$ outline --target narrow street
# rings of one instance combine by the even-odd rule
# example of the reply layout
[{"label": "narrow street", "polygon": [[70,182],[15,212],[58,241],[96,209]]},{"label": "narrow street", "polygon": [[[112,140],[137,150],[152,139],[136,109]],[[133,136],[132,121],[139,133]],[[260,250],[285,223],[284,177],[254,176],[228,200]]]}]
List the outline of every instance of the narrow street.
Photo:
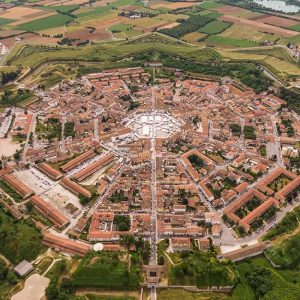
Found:
[{"label": "narrow street", "polygon": [[275,142],[274,141],[275,145],[277,159],[277,163],[279,166],[283,166],[282,158],[281,153],[280,141],[279,138],[276,123],[275,116],[273,115],[271,115],[271,119],[272,123],[273,131]]}]

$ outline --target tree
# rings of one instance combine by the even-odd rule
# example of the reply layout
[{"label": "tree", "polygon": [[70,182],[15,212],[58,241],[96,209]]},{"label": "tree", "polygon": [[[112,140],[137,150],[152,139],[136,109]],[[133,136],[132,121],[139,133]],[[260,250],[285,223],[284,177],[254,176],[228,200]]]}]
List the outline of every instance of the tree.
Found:
[{"label": "tree", "polygon": [[76,290],[74,281],[72,279],[68,278],[64,278],[62,281],[61,286],[61,291],[62,289],[65,293],[70,294],[74,294]]},{"label": "tree", "polygon": [[55,282],[51,281],[49,285],[46,289],[45,292],[47,299],[48,300],[57,300],[59,295],[58,289],[57,288]]},{"label": "tree", "polygon": [[88,197],[81,194],[79,196],[79,201],[81,205],[85,205],[89,203],[90,199],[89,197],[88,199]]},{"label": "tree", "polygon": [[158,265],[164,265],[164,257],[163,256],[159,256],[158,261]]}]

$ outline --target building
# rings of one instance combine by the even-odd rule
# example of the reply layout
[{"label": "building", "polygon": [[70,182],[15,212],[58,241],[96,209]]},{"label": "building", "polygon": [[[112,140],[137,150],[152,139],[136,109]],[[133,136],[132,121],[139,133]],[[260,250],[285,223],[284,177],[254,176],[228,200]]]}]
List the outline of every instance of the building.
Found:
[{"label": "building", "polygon": [[29,198],[30,196],[34,194],[34,192],[22,182],[14,176],[11,174],[5,174],[2,178],[16,191],[18,195],[25,199]]},{"label": "building", "polygon": [[48,219],[58,227],[61,228],[67,226],[69,223],[69,219],[65,216],[58,210],[51,205],[40,197],[41,196],[35,196],[31,197],[31,201],[34,205],[34,208],[38,211],[45,217]]},{"label": "building", "polygon": [[59,171],[53,168],[48,164],[44,162],[43,163],[39,163],[37,166],[38,169],[50,178],[54,180],[58,180],[62,178],[63,176],[63,174]]},{"label": "building", "polygon": [[67,163],[62,166],[61,168],[64,172],[68,172],[78,166],[82,164],[88,160],[96,156],[95,152],[91,150],[90,150],[86,152],[85,152],[77,157],[71,160]]},{"label": "building", "polygon": [[43,240],[43,244],[58,251],[66,252],[67,253],[78,255],[82,257],[86,255],[90,250],[90,245],[85,244],[72,240],[65,238],[60,237],[49,233],[45,233]]},{"label": "building", "polygon": [[258,244],[243,247],[239,249],[223,254],[221,257],[225,259],[229,259],[233,261],[233,262],[237,262],[251,257],[257,256],[263,253],[266,248],[266,247],[264,243],[256,243]]},{"label": "building", "polygon": [[91,164],[85,168],[79,171],[73,175],[73,178],[79,181],[81,181],[85,179],[97,171],[111,163],[114,159],[114,155],[110,153],[111,154],[106,154],[105,156],[101,157],[96,161]]},{"label": "building", "polygon": [[25,260],[24,260],[21,262],[16,266],[15,266],[14,270],[19,276],[23,277],[30,273],[33,269],[33,265],[27,261]]},{"label": "building", "polygon": [[78,196],[82,195],[86,197],[91,198],[91,192],[77,183],[73,181],[66,177],[60,181],[60,183],[61,185],[72,193]]},{"label": "building", "polygon": [[191,242],[190,238],[178,238],[172,237],[170,240],[170,244],[173,251],[176,252],[187,251],[191,250]]}]

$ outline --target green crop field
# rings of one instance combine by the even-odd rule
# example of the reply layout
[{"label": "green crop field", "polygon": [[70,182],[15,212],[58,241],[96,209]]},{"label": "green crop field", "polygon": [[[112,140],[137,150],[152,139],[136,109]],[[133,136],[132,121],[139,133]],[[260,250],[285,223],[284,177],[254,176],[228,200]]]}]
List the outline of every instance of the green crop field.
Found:
[{"label": "green crop field", "polygon": [[12,23],[16,21],[16,20],[11,19],[3,18],[0,17],[0,26],[6,25]]},{"label": "green crop field", "polygon": [[43,8],[52,10],[57,11],[64,13],[69,13],[79,8],[79,5],[73,4],[75,5],[68,5],[54,6],[56,5],[52,6],[44,6]]},{"label": "green crop field", "polygon": [[237,39],[219,36],[209,36],[206,40],[206,42],[214,44],[221,44],[226,46],[239,47],[249,47],[258,46],[259,44],[253,41]]},{"label": "green crop field", "polygon": [[300,24],[296,24],[298,25],[295,25],[289,28],[296,31],[300,31]]},{"label": "green crop field", "polygon": [[223,4],[218,3],[211,1],[212,2],[208,1],[206,2],[202,2],[204,3],[199,4],[199,8],[200,7],[204,9],[209,10],[217,8],[224,6]]},{"label": "green crop field", "polygon": [[223,14],[215,12],[211,12],[205,15],[208,17],[214,19],[216,19],[222,16]]},{"label": "green crop field", "polygon": [[16,29],[20,30],[31,31],[39,31],[51,28],[62,26],[69,22],[73,20],[72,16],[60,14],[56,14],[43,18],[39,19],[29,22],[19,25]]},{"label": "green crop field", "polygon": [[213,21],[200,28],[198,31],[202,33],[209,34],[215,34],[219,33],[223,31],[230,26],[231,26],[231,23],[220,21],[214,20],[216,21]]}]

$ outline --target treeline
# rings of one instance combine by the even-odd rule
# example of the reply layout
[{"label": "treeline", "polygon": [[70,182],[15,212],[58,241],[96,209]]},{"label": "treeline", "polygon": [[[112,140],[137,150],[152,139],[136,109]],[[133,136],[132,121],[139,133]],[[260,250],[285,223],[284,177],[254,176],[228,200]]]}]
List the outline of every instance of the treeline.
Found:
[{"label": "treeline", "polygon": [[20,102],[25,100],[34,95],[33,94],[32,91],[19,89],[17,92],[13,92],[10,90],[6,90],[0,99],[0,104],[6,106],[14,106]]},{"label": "treeline", "polygon": [[168,56],[169,55],[161,55],[161,60],[166,67],[178,68],[189,72],[196,73],[213,75],[221,77],[227,76],[238,79],[244,84],[254,89],[257,93],[268,90],[268,89],[272,84],[272,80],[267,77],[252,63],[232,63],[219,61],[198,63],[192,61],[185,58]]},{"label": "treeline", "polygon": [[263,240],[269,240],[281,235],[292,232],[298,227],[300,220],[300,206],[298,207],[297,207],[292,211],[286,214],[286,216],[274,227],[269,230],[263,238]]},{"label": "treeline", "polygon": [[173,37],[178,38],[182,37],[183,36],[188,33],[196,31],[196,30],[205,25],[213,20],[213,19],[205,17],[206,16],[200,16],[194,15],[196,16],[190,16],[187,20],[183,20],[182,23],[172,28],[169,28],[161,29],[160,32]]},{"label": "treeline", "polygon": [[[288,13],[283,11],[279,9],[273,9],[269,7],[266,7],[260,4],[255,2],[252,0],[222,0],[218,1],[220,2],[227,5],[235,6],[243,8],[248,9],[255,11],[264,11],[277,12],[281,12],[285,14],[294,14],[292,13]],[[292,4],[298,3],[296,2],[298,1],[294,0],[295,2]],[[299,3],[296,5],[299,6]],[[287,0],[284,1],[287,2]]]},{"label": "treeline", "polygon": [[291,89],[287,89],[283,87],[281,87],[277,95],[280,98],[286,101],[289,108],[294,110],[295,112],[300,113],[300,93]]},{"label": "treeline", "polygon": [[1,72],[0,75],[1,79],[0,80],[1,85],[4,85],[8,83],[17,79],[19,72],[17,71],[12,71],[10,72]]}]

